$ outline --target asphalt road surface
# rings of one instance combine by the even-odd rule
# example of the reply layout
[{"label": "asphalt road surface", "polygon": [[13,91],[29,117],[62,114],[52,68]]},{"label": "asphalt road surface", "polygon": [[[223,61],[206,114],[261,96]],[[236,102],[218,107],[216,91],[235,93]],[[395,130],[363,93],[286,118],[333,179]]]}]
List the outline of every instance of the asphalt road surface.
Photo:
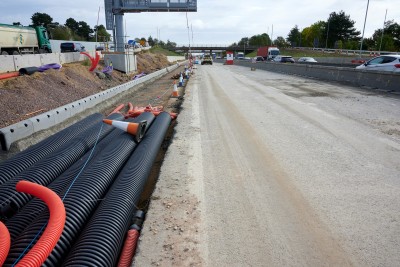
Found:
[{"label": "asphalt road surface", "polygon": [[211,66],[198,66],[186,89],[185,100],[173,141],[168,150],[153,196],[133,266],[399,266],[400,260],[400,96],[382,92],[258,70],[254,71],[244,67],[215,64]]}]

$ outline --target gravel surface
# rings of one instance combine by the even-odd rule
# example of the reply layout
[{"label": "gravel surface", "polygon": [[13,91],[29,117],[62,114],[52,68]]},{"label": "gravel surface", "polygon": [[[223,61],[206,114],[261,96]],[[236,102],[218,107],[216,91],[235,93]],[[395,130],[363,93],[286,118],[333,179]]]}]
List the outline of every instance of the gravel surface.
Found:
[{"label": "gravel surface", "polygon": [[134,266],[388,266],[398,266],[400,258],[400,100],[398,96],[336,84],[239,67],[215,64],[211,66],[199,66],[195,77],[190,80],[174,138],[166,156],[140,239]]}]

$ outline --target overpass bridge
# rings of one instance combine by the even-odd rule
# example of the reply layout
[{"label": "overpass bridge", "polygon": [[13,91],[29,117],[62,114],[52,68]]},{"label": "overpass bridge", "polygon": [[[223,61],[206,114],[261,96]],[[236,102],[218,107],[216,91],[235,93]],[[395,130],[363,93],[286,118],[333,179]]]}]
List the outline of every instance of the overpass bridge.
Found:
[{"label": "overpass bridge", "polygon": [[[234,46],[230,45],[212,44],[192,44],[194,45],[190,45],[190,51],[193,52],[204,52],[208,51],[211,53],[217,51],[225,51],[242,52],[249,53],[253,51],[258,49],[259,46]],[[175,47],[170,49],[177,52],[188,52],[189,50],[189,46],[183,45],[178,45]]]}]

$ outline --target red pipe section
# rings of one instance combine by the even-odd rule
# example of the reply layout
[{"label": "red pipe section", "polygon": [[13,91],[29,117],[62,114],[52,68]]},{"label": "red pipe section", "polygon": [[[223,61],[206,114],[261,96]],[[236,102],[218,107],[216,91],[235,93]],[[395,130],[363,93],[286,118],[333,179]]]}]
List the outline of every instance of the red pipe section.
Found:
[{"label": "red pipe section", "polygon": [[131,266],[132,259],[136,249],[137,243],[139,237],[139,233],[136,229],[133,229],[129,230],[122,250],[119,261],[117,266],[120,267],[127,267]]},{"label": "red pipe section", "polygon": [[119,106],[112,111],[109,115],[116,113],[122,113],[120,112],[122,108],[124,108],[125,105],[124,104],[120,104]]},{"label": "red pipe section", "polygon": [[38,184],[26,181],[19,181],[16,186],[17,191],[29,194],[39,198],[45,202],[48,207],[50,214],[48,224],[41,237],[30,251],[17,263],[16,267],[40,267],[47,258],[57,243],[61,235],[64,228],[66,217],[66,211],[63,202],[57,194],[48,188]]},{"label": "red pipe section", "polygon": [[96,52],[95,54],[95,58],[91,57],[89,53],[85,52],[80,52],[80,54],[82,54],[86,56],[90,59],[91,63],[91,66],[89,70],[90,71],[92,72],[97,66],[100,59],[100,54]]},{"label": "red pipe section", "polygon": [[17,77],[21,74],[18,72],[9,72],[11,73],[6,73],[0,74],[0,80],[5,79],[6,79],[14,77]]},{"label": "red pipe section", "polygon": [[0,221],[0,266],[2,266],[2,265],[6,259],[10,248],[10,235],[8,230],[6,226]]}]

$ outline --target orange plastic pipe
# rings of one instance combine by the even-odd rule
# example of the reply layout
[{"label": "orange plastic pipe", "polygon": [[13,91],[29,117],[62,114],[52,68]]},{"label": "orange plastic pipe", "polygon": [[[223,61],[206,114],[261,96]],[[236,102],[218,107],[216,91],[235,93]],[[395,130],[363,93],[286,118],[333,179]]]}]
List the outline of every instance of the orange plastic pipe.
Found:
[{"label": "orange plastic pipe", "polygon": [[130,230],[129,230],[122,250],[118,264],[118,267],[127,267],[131,266],[132,259],[135,252],[137,243],[139,237],[139,233],[136,229],[132,229]]},{"label": "orange plastic pipe", "polygon": [[125,105],[124,104],[120,104],[119,106],[112,111],[109,115],[113,114],[114,113],[120,113],[120,111],[123,107],[124,108]]},{"label": "orange plastic pipe", "polygon": [[20,75],[19,72],[13,72],[9,73],[6,73],[0,74],[0,80],[5,79],[11,78],[14,77],[18,77]]},{"label": "orange plastic pipe", "polygon": [[0,221],[0,266],[2,266],[2,265],[6,259],[10,248],[10,235],[8,230],[6,226]]},{"label": "orange plastic pipe", "polygon": [[50,215],[47,226],[42,235],[33,248],[17,263],[16,267],[40,267],[49,255],[57,243],[61,235],[64,228],[66,217],[66,211],[63,202],[57,194],[48,188],[38,184],[26,181],[19,181],[16,186],[17,191],[29,194],[39,198],[45,202],[48,207]]}]

